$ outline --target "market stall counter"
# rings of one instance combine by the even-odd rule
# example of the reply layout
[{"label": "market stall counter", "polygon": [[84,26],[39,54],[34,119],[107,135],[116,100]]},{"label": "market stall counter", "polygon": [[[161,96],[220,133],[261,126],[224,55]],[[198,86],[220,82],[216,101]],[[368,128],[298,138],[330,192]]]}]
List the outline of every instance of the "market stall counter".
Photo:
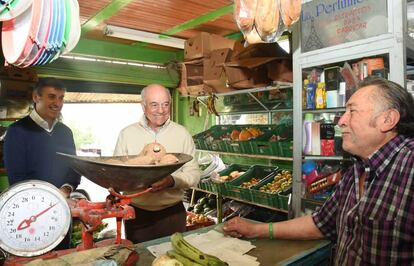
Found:
[{"label": "market stall counter", "polygon": [[[251,242],[256,248],[250,250],[247,254],[251,256],[256,257],[261,266],[288,265],[330,265],[332,244],[326,240],[281,240],[275,239],[271,240],[267,239],[252,239]],[[169,236],[134,245],[139,255],[139,259],[138,266],[146,266],[151,265],[155,257],[147,248],[171,241]],[[184,235],[206,233],[212,230],[222,233],[222,224],[206,227],[184,233]]]}]

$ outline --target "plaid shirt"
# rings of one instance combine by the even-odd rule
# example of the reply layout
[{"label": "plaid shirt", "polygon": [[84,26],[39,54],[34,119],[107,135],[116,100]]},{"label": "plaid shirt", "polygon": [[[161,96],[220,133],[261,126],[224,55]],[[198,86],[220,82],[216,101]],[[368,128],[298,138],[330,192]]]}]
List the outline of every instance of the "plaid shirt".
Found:
[{"label": "plaid shirt", "polygon": [[[366,161],[358,160],[347,170],[332,196],[320,209],[313,213],[313,220],[324,236],[337,243],[335,258],[335,265],[414,265],[414,139],[402,136],[397,136],[374,153]],[[359,177],[366,171],[365,184],[365,191],[361,199],[359,195]]]}]

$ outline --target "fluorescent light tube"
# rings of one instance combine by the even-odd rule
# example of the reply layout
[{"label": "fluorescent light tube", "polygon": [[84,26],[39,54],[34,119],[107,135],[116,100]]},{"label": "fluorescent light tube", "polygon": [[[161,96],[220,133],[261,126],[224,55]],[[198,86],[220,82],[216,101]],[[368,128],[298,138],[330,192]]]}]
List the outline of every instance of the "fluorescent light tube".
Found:
[{"label": "fluorescent light tube", "polygon": [[173,47],[181,49],[184,49],[184,44],[185,40],[177,38],[165,36],[160,36],[162,35],[141,31],[117,26],[107,25],[104,30],[104,34],[107,36],[137,41],[166,46]]}]

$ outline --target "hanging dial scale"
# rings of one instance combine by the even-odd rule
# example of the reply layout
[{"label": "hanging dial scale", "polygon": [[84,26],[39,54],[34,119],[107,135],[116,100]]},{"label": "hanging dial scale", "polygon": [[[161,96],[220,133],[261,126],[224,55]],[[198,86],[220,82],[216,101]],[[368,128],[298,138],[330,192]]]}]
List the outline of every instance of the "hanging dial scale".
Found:
[{"label": "hanging dial scale", "polygon": [[9,253],[18,256],[29,257],[43,254],[53,249],[63,240],[69,229],[71,221],[71,216],[70,209],[64,197],[56,187],[47,182],[36,180],[29,180],[15,184],[0,195],[0,248]]}]

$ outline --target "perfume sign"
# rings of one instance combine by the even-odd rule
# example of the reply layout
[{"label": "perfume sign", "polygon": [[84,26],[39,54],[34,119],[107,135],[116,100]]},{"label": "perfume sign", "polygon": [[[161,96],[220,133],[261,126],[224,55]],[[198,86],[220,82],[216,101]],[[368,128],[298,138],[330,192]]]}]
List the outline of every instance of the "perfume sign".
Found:
[{"label": "perfume sign", "polygon": [[339,44],[363,39],[383,34],[388,32],[387,13],[387,0],[314,0],[309,2],[302,4],[301,24],[301,44],[302,52],[306,52],[315,50]]}]

